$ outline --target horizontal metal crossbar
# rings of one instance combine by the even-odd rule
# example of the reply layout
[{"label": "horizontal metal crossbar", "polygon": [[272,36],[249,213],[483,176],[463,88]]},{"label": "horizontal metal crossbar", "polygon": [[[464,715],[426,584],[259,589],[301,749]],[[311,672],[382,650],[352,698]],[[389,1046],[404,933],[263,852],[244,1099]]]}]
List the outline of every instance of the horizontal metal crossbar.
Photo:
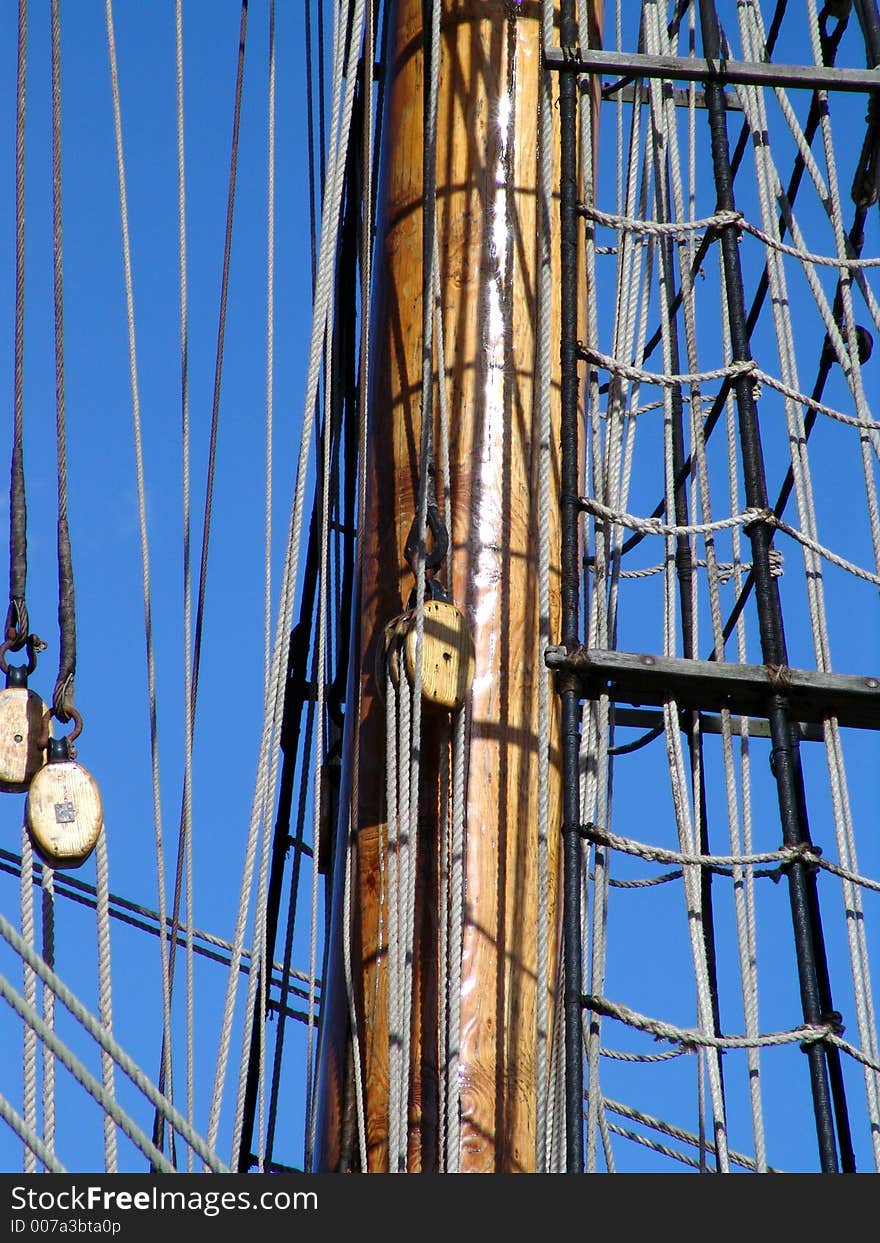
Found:
[{"label": "horizontal metal crossbar", "polygon": [[[663,714],[658,710],[615,706],[614,718],[616,725],[642,729],[646,731],[662,730],[664,723]],[[770,738],[770,728],[767,719],[743,717],[731,714],[728,721],[731,734],[739,737],[746,729],[750,738]],[[700,730],[703,734],[720,735],[724,732],[720,715],[699,711]],[[824,736],[821,726],[813,723],[796,722],[799,737],[804,741],[823,741]],[[688,727],[689,713],[682,710],[680,724],[683,729]]]},{"label": "horizontal metal crossbar", "polygon": [[568,654],[563,647],[547,647],[546,662],[551,669],[575,674],[583,697],[593,700],[606,693],[614,702],[660,706],[671,697],[679,708],[714,710],[725,709],[743,716],[767,717],[772,698],[783,696],[792,721],[818,723],[833,715],[841,726],[880,729],[880,677],[845,675],[795,669],[704,661],[579,647]]},{"label": "horizontal metal crossbar", "polygon": [[[631,82],[628,84],[612,83],[602,91],[603,98],[610,101],[617,100],[626,103],[632,103],[637,99],[640,104],[645,105],[650,104],[650,94],[648,88],[643,85],[637,90]],[[676,107],[686,108],[692,105],[698,109],[705,109],[707,105],[704,89],[696,90],[692,101],[690,89],[675,88],[671,94]],[[726,91],[724,95],[724,106],[727,111],[742,111],[742,105],[739,100],[732,92]]]},{"label": "horizontal metal crossbar", "polygon": [[701,58],[631,54],[616,51],[552,48],[545,51],[544,60],[547,68],[563,73],[592,74],[606,73],[632,77],[736,84],[861,92],[880,89],[880,70],[873,70],[729,60],[712,61]]}]

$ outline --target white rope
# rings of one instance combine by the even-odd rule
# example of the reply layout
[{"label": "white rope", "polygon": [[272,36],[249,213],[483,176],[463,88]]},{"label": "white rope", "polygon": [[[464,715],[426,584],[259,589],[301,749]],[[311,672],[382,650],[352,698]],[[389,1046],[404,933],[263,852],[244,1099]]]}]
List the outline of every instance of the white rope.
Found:
[{"label": "white rope", "polygon": [[[656,80],[649,84],[650,109],[653,126],[663,139],[654,145],[654,172],[657,209],[666,217],[674,210],[681,212],[676,123],[673,98]],[[701,807],[697,774],[690,789],[682,751],[676,706],[671,700],[664,703],[665,736],[673,802],[680,847],[692,846],[699,840]],[[687,921],[696,990],[698,1020],[701,1031],[708,1033],[713,1027],[713,1012],[704,928],[705,912],[699,877],[693,869],[685,868],[683,879]],[[671,372],[678,369],[678,351],[669,309],[673,304],[675,283],[670,247],[661,245],[658,294],[661,308],[661,337],[664,370]],[[726,1124],[719,1059],[715,1056],[706,1061],[720,1173],[727,1170]],[[676,655],[676,581],[672,532],[666,535],[667,572],[664,578],[664,654]],[[676,492],[673,441],[676,417],[671,389],[666,388],[664,415],[664,467],[666,511],[675,513]],[[648,53],[657,55],[667,51],[664,20],[657,4],[649,3],[644,6],[644,29]],[[683,285],[690,365],[695,361],[693,326],[687,288]],[[688,644],[696,643],[694,632],[683,637]],[[696,745],[691,752],[696,762],[699,753]],[[673,180],[672,188],[667,177],[671,169]]]},{"label": "white rope", "polygon": [[[24,1143],[26,1156],[30,1158],[30,1164],[35,1167],[34,1157],[38,1158],[48,1171],[55,1173],[66,1173],[66,1169],[52,1152],[42,1141],[32,1126],[14,1109],[4,1095],[0,1094],[0,1115]],[[32,1028],[25,1026],[25,1032],[31,1032]]]},{"label": "white rope", "polygon": [[[794,1029],[761,1034],[755,1037],[743,1035],[714,1036],[703,1028],[684,1028],[640,1013],[627,1006],[604,997],[588,995],[584,998],[585,1006],[618,1020],[637,1030],[680,1044],[689,1049],[744,1049],[756,1047],[774,1047],[794,1043],[806,1044],[833,1039],[836,1044],[839,1040],[832,1023],[804,1024]],[[847,1043],[840,1040],[841,1047]]]},{"label": "white rope", "polygon": [[[196,1151],[215,1172],[227,1172],[225,1167],[200,1137],[193,1131],[167,1098],[161,1094],[143,1072],[97,1019],[4,917],[0,913],[0,935],[52,992],[102,1049],[109,1053],[115,1062],[156,1109],[160,1111],[173,1127]],[[38,1035],[54,1049],[60,1043],[29,1002],[10,990],[7,999]],[[130,1137],[129,1123],[113,1098],[107,1096],[102,1086],[90,1078],[98,1090],[87,1089],[109,1110],[116,1121]],[[168,1164],[160,1153],[161,1163]]]},{"label": "white rope", "polygon": [[[339,57],[333,73],[331,119],[331,142],[328,154],[326,186],[322,211],[322,226],[300,449],[273,645],[272,671],[264,716],[237,921],[233,945],[235,959],[240,954],[251,887],[257,831],[262,810],[266,805],[266,791],[276,788],[278,761],[277,741],[281,723],[285,687],[286,657],[297,585],[301,528],[317,387],[332,292],[335,243],[339,221],[347,144],[357,79],[356,64],[362,36],[364,9],[363,0],[355,0],[351,26],[351,39],[344,68]],[[224,1005],[208,1129],[209,1144],[216,1140],[226,1075],[235,1000],[236,975],[230,972]],[[342,79],[347,83],[343,99]]]},{"label": "white rope", "polygon": [[351,955],[351,941],[354,934],[354,912],[352,896],[356,858],[356,837],[350,826],[346,836],[346,850],[343,899],[343,926],[345,933],[343,952],[343,966],[352,1036],[352,1055],[354,1066],[354,1084],[359,1164],[362,1172],[368,1169],[367,1153],[365,1092],[362,1073],[360,1040]]},{"label": "white rope", "polygon": [[[264,699],[268,701],[270,686],[271,649],[272,575],[271,555],[272,527],[274,371],[275,185],[275,3],[270,0],[268,22],[267,172],[266,266],[267,270],[266,303],[266,381],[264,543],[264,646],[265,656]],[[268,991],[266,929],[266,902],[272,834],[270,830],[272,806],[267,786],[261,817],[263,828],[262,847],[255,912],[253,960],[260,963],[259,973],[251,973],[248,984],[231,1161],[232,1168],[238,1168],[245,1097],[250,1068],[254,1012],[257,1008],[259,1064],[258,1072],[257,1171],[263,1173],[266,1019]],[[313,1014],[313,1002],[310,995],[309,1019]],[[259,981],[259,1002],[257,1006],[257,985]]]},{"label": "white rope", "polygon": [[452,793],[450,851],[449,914],[449,959],[447,1053],[446,1115],[447,1121],[447,1173],[457,1173],[460,1168],[460,1077],[462,954],[464,915],[464,893],[465,805],[467,750],[467,724],[466,707],[462,706],[452,718]]},{"label": "white rope", "polygon": [[777,517],[772,510],[751,507],[725,518],[706,523],[684,524],[664,523],[660,518],[642,517],[614,510],[589,497],[581,497],[580,502],[583,509],[607,521],[621,525],[646,535],[658,535],[666,537],[689,534],[704,534],[749,524],[760,521],[780,531],[794,539],[805,548],[856,577],[880,587],[880,574],[867,570],[835,552]]},{"label": "white rope", "polygon": [[[551,390],[551,335],[553,184],[552,74],[546,69],[540,78],[538,142],[539,209],[537,214],[539,234],[538,308],[536,358],[536,403],[539,441],[538,546],[539,640],[537,843],[536,1015],[536,1172],[547,1173],[548,1078],[548,1052],[550,1033],[549,928],[549,822],[550,682],[544,656],[550,637],[550,472],[552,461]],[[546,23],[549,0],[542,0],[542,19]]]},{"label": "white rope", "polygon": [[[361,277],[361,313],[359,419],[358,437],[361,456],[359,461],[358,532],[363,531],[365,503],[364,473],[366,466],[366,441],[369,413],[370,370],[369,365],[369,311],[372,293],[373,152],[374,134],[373,94],[375,61],[373,0],[366,0],[363,62],[365,67],[366,83],[363,102],[362,157],[361,177],[362,199],[360,267]],[[360,1171],[368,1170],[366,1106],[360,1030],[361,1017],[357,1003],[352,960],[352,944],[354,933],[354,905],[353,900],[357,863],[357,832],[353,813],[351,807],[346,810],[347,822],[343,925],[347,932],[343,945],[343,962],[351,1033]],[[362,541],[358,540],[356,581],[360,583],[360,552]],[[361,720],[359,690],[354,697],[358,712],[351,719]],[[346,719],[354,712],[355,704],[351,704]],[[356,780],[349,788],[358,789]],[[382,945],[381,926],[378,944]],[[382,852],[380,847],[380,869],[382,865]]]},{"label": "white rope", "polygon": [[[127,1136],[141,1149],[158,1171],[168,1173],[174,1172],[172,1165],[152,1143],[146,1135],[120,1107],[114,1097],[107,1094],[99,1081],[92,1075],[81,1061],[57,1036],[54,1031],[9,983],[4,976],[0,975],[0,994],[26,1024],[30,1025],[43,1043],[47,1056],[56,1057],[70,1072],[80,1084],[116,1122]],[[48,1140],[44,1145],[47,1154],[54,1154],[54,1136],[50,1128]]]},{"label": "white rope", "polygon": [[818,850],[810,844],[784,846],[775,851],[722,855],[675,851],[650,845],[620,836],[590,823],[585,828],[585,835],[595,841],[621,851],[653,862],[678,863],[688,866],[705,866],[713,869],[751,867],[761,863],[778,862],[787,867],[796,862],[806,862],[809,866],[826,870],[852,883],[880,893],[880,882],[837,865],[822,857]]},{"label": "white rope", "polygon": [[[106,1032],[112,1035],[112,989],[107,845],[105,828],[100,835],[95,849],[97,890],[96,897],[98,952],[99,1001],[99,1019]],[[117,1169],[117,1153],[115,1125],[110,1115],[104,1114],[104,1136],[105,1168],[108,1173],[115,1173]],[[108,1051],[102,1049],[101,1058],[103,1087],[110,1097],[115,1096],[114,1061]]]},{"label": "white rope", "polygon": [[[43,1059],[43,1140],[49,1151],[54,1152],[55,1144],[55,1064],[51,1046],[44,1040],[42,1049]],[[42,957],[50,969],[54,969],[55,963],[54,930],[54,870],[45,863],[42,870]],[[50,989],[44,988],[42,1000],[43,1021],[47,1030],[54,1033],[55,1012],[54,995]]]},{"label": "white rope", "polygon": [[398,800],[398,785],[403,769],[398,753],[399,713],[398,695],[390,670],[386,668],[385,691],[386,713],[386,753],[385,757],[387,846],[388,976],[388,1062],[389,1071],[388,1122],[389,1172],[393,1172],[401,1143],[400,1068],[399,1062],[402,1039],[402,1016],[400,1006],[400,869],[400,822]]},{"label": "white rope", "polygon": [[[324,798],[323,785],[324,731],[327,677],[326,669],[328,606],[329,593],[328,572],[332,420],[331,385],[325,382],[324,396],[323,455],[319,477],[321,481],[321,503],[319,585],[317,604],[315,746],[313,797],[313,849],[310,915],[310,930],[309,971],[313,981],[316,972],[318,945],[318,848],[320,835],[321,811]],[[316,1099],[317,1070],[314,989],[313,983],[310,987],[307,1033],[306,1066],[308,1077],[306,1103],[307,1132],[305,1151],[305,1168],[312,1171],[317,1120]],[[331,341],[329,331],[325,343],[325,378],[331,375]]]},{"label": "white rope", "polygon": [[[604,1104],[607,1110],[620,1116],[639,1123],[695,1147],[699,1147],[699,1138],[691,1133],[683,1129],[633,1107],[605,1097]],[[730,1162],[753,1172],[764,1172],[757,1161],[742,1153],[729,1150]],[[707,1140],[706,1147],[709,1152],[715,1152],[715,1145]],[[630,1138],[636,1138],[632,1133],[628,1133]]]},{"label": "white rope", "polygon": [[438,876],[437,959],[437,1003],[438,1031],[437,1035],[439,1076],[438,1104],[439,1168],[440,1172],[448,1172],[448,1060],[449,1046],[448,1019],[449,941],[451,800],[450,783],[450,729],[448,720],[440,722],[438,781],[439,791],[438,839],[436,852]]},{"label": "white rope", "polygon": [[[31,1026],[25,1026],[23,1032],[23,1123],[29,1133],[35,1133],[37,1122],[36,1099],[37,1051],[36,1034]],[[32,874],[33,870],[33,851],[27,828],[24,824],[21,831],[22,851],[22,863],[20,877],[20,895],[22,936],[29,949],[34,953],[34,912]],[[23,998],[32,1009],[36,1006],[36,978],[33,967],[23,959]],[[32,1145],[27,1145],[24,1152],[24,1173],[36,1173],[35,1149]]]}]

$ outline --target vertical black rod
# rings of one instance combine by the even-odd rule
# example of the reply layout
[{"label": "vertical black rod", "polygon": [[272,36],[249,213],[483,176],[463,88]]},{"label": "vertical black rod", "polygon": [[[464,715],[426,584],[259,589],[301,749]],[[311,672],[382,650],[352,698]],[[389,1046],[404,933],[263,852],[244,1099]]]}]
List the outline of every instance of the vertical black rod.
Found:
[{"label": "vertical black rod", "polygon": [[[809,841],[798,739],[792,730],[785,695],[773,694],[768,707],[772,744],[772,769],[776,780],[784,842],[789,846]],[[820,1024],[830,1016],[823,1012],[818,979],[815,876],[799,861],[787,870],[803,1014],[806,1023]],[[761,520],[749,526],[762,652],[767,665],[786,666],[787,656],[778,588],[770,570],[769,552],[773,530]],[[748,506],[767,509],[766,479],[757,413],[750,377],[741,374],[735,382],[744,479]],[[719,232],[734,362],[751,358],[736,227],[725,226]],[[825,1042],[812,1042],[806,1048],[809,1065],[820,1160],[822,1172],[838,1172],[838,1168]],[[723,93],[718,82],[706,82],[706,99],[719,210],[735,210]],[[704,55],[711,60],[721,55],[720,32],[713,0],[699,0]]]},{"label": "vertical black rod", "polygon": [[[577,76],[562,74],[560,84],[561,162],[560,225],[561,249],[561,483],[562,525],[561,542],[562,642],[571,649],[579,643],[579,544],[577,315],[578,263],[577,230]],[[580,726],[580,693],[576,681],[565,675],[559,684],[562,696],[563,808],[563,952],[565,979],[565,1005],[566,1172],[583,1173],[584,1160],[581,924],[581,858],[579,778]],[[573,0],[562,0],[560,38],[563,48],[575,46],[577,37]]]}]

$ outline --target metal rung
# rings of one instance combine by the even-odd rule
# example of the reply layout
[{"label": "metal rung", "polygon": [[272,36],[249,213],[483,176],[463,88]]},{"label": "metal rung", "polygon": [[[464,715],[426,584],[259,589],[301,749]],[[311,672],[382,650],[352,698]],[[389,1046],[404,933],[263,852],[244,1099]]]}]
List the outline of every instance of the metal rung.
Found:
[{"label": "metal rung", "polygon": [[[615,706],[614,717],[616,725],[646,730],[663,729],[664,721],[663,714],[657,710]],[[729,720],[730,733],[739,737],[745,730],[750,738],[770,738],[770,726],[766,719],[730,715]],[[721,735],[723,731],[721,716],[699,711],[699,726],[702,734]],[[797,722],[796,727],[802,741],[824,741],[824,734],[821,726],[813,723]],[[689,722],[681,712],[680,728],[687,729]]]},{"label": "metal rung", "polygon": [[[624,103],[632,103],[637,101],[644,106],[650,103],[650,89],[644,85],[637,89],[632,83],[625,85],[615,81],[602,89],[603,100],[612,101],[618,100]],[[691,106],[691,93],[689,89],[672,88],[672,98],[676,107],[686,108]],[[724,92],[724,102],[726,111],[742,111],[742,104],[733,92]],[[693,106],[698,109],[706,109],[706,98],[704,89],[697,89],[694,93]]]},{"label": "metal rung", "polygon": [[736,84],[861,92],[880,89],[880,71],[809,65],[797,65],[729,60],[710,61],[702,58],[629,54],[616,51],[589,50],[580,52],[574,49],[550,48],[543,53],[546,68],[565,73],[586,74],[606,73],[635,78],[651,78]]},{"label": "metal rung", "polygon": [[725,709],[742,716],[767,717],[773,698],[784,698],[791,720],[819,724],[828,717],[835,717],[841,726],[880,730],[880,677],[823,673],[796,669],[704,661],[579,647],[568,654],[563,647],[547,647],[546,662],[550,668],[575,674],[584,698],[595,699],[606,693],[614,702],[660,706],[670,698],[680,707],[700,710]]}]

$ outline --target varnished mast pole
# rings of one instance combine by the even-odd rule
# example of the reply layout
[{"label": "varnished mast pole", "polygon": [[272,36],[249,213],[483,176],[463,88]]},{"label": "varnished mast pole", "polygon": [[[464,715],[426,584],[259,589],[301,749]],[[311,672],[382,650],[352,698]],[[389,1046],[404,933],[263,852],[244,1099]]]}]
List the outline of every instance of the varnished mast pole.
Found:
[{"label": "varnished mast pole", "polygon": [[[468,708],[464,896],[459,1073],[461,1136],[458,1163],[462,1172],[534,1171],[537,1159],[538,718],[541,665],[538,564],[540,440],[536,390],[540,264],[538,129],[542,82],[540,5],[499,0],[443,0],[437,125],[436,208],[445,358],[444,383],[450,412],[449,481],[452,527],[445,583],[472,626],[477,668]],[[364,1094],[368,1169],[387,1170],[389,1132],[387,846],[384,799],[385,709],[374,671],[385,624],[404,609],[414,582],[403,553],[418,501],[421,407],[424,60],[422,0],[395,0],[389,19],[371,339],[372,372],[359,593],[360,685],[351,698],[351,827],[356,843],[351,946]],[[438,1163],[437,912],[436,818],[427,799],[420,813],[408,1147],[409,1169],[435,1169]],[[337,873],[334,928],[323,995],[317,1165],[323,1169],[351,1168],[352,1067],[341,988],[340,878]],[[550,332],[552,364],[549,636],[561,634],[559,473],[561,308],[555,296]],[[553,696],[549,745],[549,1002],[554,1010],[560,935],[558,895],[562,799],[558,701]],[[427,791],[439,765],[437,732],[426,715],[420,747]],[[560,289],[559,248],[554,246],[552,288]],[[338,834],[337,872],[348,824]]]}]

